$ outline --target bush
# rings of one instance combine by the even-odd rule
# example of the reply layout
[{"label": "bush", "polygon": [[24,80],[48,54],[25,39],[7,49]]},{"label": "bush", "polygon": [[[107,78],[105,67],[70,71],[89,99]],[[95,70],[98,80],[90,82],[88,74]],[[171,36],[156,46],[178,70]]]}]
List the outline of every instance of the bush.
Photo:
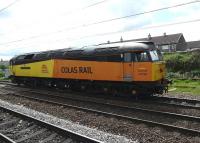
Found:
[{"label": "bush", "polygon": [[166,62],[166,67],[168,72],[169,72],[168,76],[171,77],[182,77],[199,78],[200,76],[200,52],[198,51],[194,52],[190,52],[180,53],[168,53],[164,54],[164,59]]},{"label": "bush", "polygon": [[3,77],[4,77],[4,73],[0,72],[0,78]]},{"label": "bush", "polygon": [[8,68],[4,65],[0,65],[0,69],[4,70]]}]

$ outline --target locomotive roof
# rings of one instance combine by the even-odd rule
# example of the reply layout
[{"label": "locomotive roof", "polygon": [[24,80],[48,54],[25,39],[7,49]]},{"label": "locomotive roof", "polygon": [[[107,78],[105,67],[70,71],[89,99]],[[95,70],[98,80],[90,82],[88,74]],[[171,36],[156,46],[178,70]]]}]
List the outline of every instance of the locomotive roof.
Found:
[{"label": "locomotive roof", "polygon": [[111,50],[111,49],[119,51],[120,53],[134,51],[142,51],[146,50],[153,49],[155,48],[153,43],[152,42],[148,42],[142,41],[140,42],[125,42],[117,43],[107,44],[103,44],[91,46],[87,46],[86,49],[87,47],[86,51],[89,50],[94,52],[95,51],[106,51],[110,52]]},{"label": "locomotive roof", "polygon": [[29,53],[17,56],[14,59],[24,55],[34,55],[33,58],[35,57],[37,60],[37,56],[39,55],[43,56],[42,55],[50,56],[52,58],[56,58],[73,57],[92,56],[105,55],[118,54],[127,52],[142,51],[150,50],[155,49],[154,43],[148,41],[134,42],[130,41],[132,42],[126,42],[107,44],[96,45],[81,47],[83,48],[76,48],[72,47],[63,49],[55,50],[40,52]]}]

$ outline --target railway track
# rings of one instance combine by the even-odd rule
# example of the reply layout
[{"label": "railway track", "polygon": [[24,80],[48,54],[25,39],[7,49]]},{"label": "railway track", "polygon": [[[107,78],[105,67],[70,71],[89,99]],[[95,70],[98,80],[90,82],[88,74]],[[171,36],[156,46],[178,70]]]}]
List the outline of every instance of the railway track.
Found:
[{"label": "railway track", "polygon": [[4,107],[0,106],[0,138],[2,142],[9,143],[30,142],[39,142],[46,143],[44,142],[61,143],[65,143],[69,142],[76,143],[82,142],[80,143],[100,143],[100,141],[84,136],[63,128],[54,125],[46,122],[24,114]]},{"label": "railway track", "polygon": [[[200,123],[200,118],[198,117],[191,116],[187,115],[177,114],[168,112],[164,112],[146,109],[133,107],[119,105],[112,103],[108,103],[93,100],[93,99],[90,100],[86,99],[74,98],[66,96],[65,98],[58,95],[47,93],[43,93],[40,91],[26,90],[24,90],[18,93],[15,93],[15,95],[27,98],[45,102],[56,104],[62,106],[76,109],[103,115],[105,116],[109,116],[121,119],[140,123],[144,123],[151,126],[158,126],[166,129],[169,130],[175,131],[194,136],[200,136],[200,126],[195,126]],[[185,124],[180,124],[180,126],[176,126],[175,122],[188,122]],[[29,94],[27,97],[27,93]]]},{"label": "railway track", "polygon": [[6,142],[13,142],[11,143],[20,142],[32,142],[30,141],[39,142],[45,142],[54,140],[54,142],[95,142],[93,143],[100,142],[95,140],[75,133],[59,127],[45,122],[34,118],[15,111],[2,107],[0,107],[1,123],[0,121],[1,133],[1,139],[5,141]]},{"label": "railway track", "polygon": [[153,97],[152,97],[151,101],[154,101],[158,103],[169,104],[174,104],[176,107],[176,105],[180,105],[180,106],[182,105],[188,107],[186,108],[191,108],[189,107],[196,109],[194,108],[199,109],[200,109],[200,100],[192,99],[177,98],[171,97],[161,97],[155,96]]},{"label": "railway track", "polygon": [[[163,105],[168,106],[172,106],[176,108],[194,109],[200,110],[200,100],[191,99],[177,98],[169,97],[165,97],[153,96],[155,97],[151,97],[146,100],[144,100],[143,98],[142,103],[148,104],[151,103],[149,104]],[[129,99],[125,99],[122,97],[115,97],[115,99],[119,100],[128,101],[134,102],[136,101],[135,100],[131,98],[132,99],[127,98]],[[10,83],[6,81],[2,82],[0,82],[0,84],[8,85],[14,87],[12,86],[17,86],[15,87],[19,88],[16,84]],[[20,87],[21,89],[22,88],[26,91],[27,90],[32,90],[29,88],[25,87]],[[112,99],[114,98],[107,97],[108,96],[103,96],[103,98],[108,99]],[[59,93],[57,94],[64,92],[61,90],[59,90],[55,93]],[[53,90],[49,89],[47,90],[55,92]],[[83,94],[82,93],[77,93],[79,92],[75,93],[76,94]],[[98,96],[100,97],[96,97],[98,98],[102,98],[102,96]],[[135,102],[141,102],[140,100],[138,101]],[[43,91],[45,90],[40,90]],[[73,92],[72,94],[74,94]],[[86,96],[88,96],[87,94]]]},{"label": "railway track", "polygon": [[[108,100],[113,100],[113,99],[126,102],[127,103],[134,103],[143,104],[149,106],[153,106],[155,105],[160,106],[171,107],[181,109],[189,109],[200,110],[200,101],[198,100],[184,99],[175,98],[167,97],[153,97],[149,99],[145,100],[139,100],[137,101],[131,98],[114,97],[115,98],[111,97],[112,98],[105,96],[95,96],[95,100],[97,99],[101,100],[102,98]],[[51,94],[53,92],[55,97],[58,94],[63,94],[63,92],[62,90],[58,90],[55,92],[54,90],[50,89],[47,90],[49,91],[42,89],[37,90],[37,92],[42,92]],[[24,91],[32,91],[32,89],[25,87],[20,87],[15,85],[17,84],[7,83],[6,84],[7,85],[12,87],[10,89],[12,90],[13,87],[15,87],[17,91],[18,87],[19,88]],[[64,98],[68,98],[69,93],[74,95],[74,94],[80,98],[82,97],[83,93],[77,92],[68,92],[68,94],[67,96],[64,96]],[[89,95],[84,94],[84,98],[87,97],[88,97],[87,99],[88,101],[91,97],[92,98],[94,97]],[[192,102],[194,104],[189,104]],[[3,84],[5,85],[5,83],[1,83]],[[8,88],[10,87],[6,87],[4,88]],[[34,92],[36,92],[35,90]],[[176,103],[175,101],[176,99]],[[188,102],[186,101],[188,100]]]},{"label": "railway track", "polygon": [[[192,99],[179,98],[169,97],[157,96],[153,96],[147,99],[150,99],[160,101],[167,102],[178,103],[183,104],[187,104],[193,106],[197,106],[199,105],[200,107],[200,100]],[[7,85],[14,86],[20,87],[16,84],[12,83],[8,80],[2,80],[4,81],[0,81],[0,85],[1,84]],[[62,93],[62,90],[61,91]]]}]

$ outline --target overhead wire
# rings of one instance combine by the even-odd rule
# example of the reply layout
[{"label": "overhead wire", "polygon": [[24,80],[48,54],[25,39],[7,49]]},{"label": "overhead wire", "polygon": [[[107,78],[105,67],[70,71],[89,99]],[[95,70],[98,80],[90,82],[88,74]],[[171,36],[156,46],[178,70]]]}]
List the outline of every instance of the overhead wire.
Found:
[{"label": "overhead wire", "polygon": [[82,10],[95,6],[103,3],[107,1],[110,1],[108,0],[102,0],[104,1],[97,2],[82,8],[81,7]]},{"label": "overhead wire", "polygon": [[176,25],[185,24],[189,23],[200,22],[200,19],[195,19],[191,20],[178,22],[176,22],[165,24],[157,25],[153,26],[149,26],[141,28],[137,28],[132,30],[121,30],[113,32],[102,33],[96,34],[85,36],[78,38],[76,39],[82,39],[92,37],[102,36],[114,34],[125,32],[129,32],[141,30],[156,28],[166,27]]},{"label": "overhead wire", "polygon": [[[64,13],[64,15],[68,15],[73,13],[76,12],[76,13],[83,10],[96,6],[105,2],[110,1],[108,0],[101,0],[103,1],[96,2],[86,6],[79,8],[73,10],[66,13]],[[4,33],[0,33],[0,35],[7,35]],[[32,24],[28,26],[34,25]],[[14,2],[19,1],[17,0]],[[13,2],[12,6],[14,4]],[[11,6],[10,4],[9,8]],[[4,7],[4,9],[5,9],[5,8]]]},{"label": "overhead wire", "polygon": [[170,23],[158,25],[150,26],[139,28],[138,28],[131,30],[119,30],[117,31],[104,33],[94,34],[89,35],[80,37],[78,38],[66,37],[65,39],[61,38],[63,39],[54,40],[54,42],[63,40],[68,39],[70,39],[70,41],[74,41],[83,39],[93,37],[104,36],[109,35],[116,34],[124,32],[131,32],[141,30],[156,28],[167,27],[177,25],[185,24],[189,23],[200,22],[200,19],[192,19],[194,20],[183,21]]},{"label": "overhead wire", "polygon": [[19,1],[20,0],[15,0],[15,1],[9,4],[5,7],[1,9],[0,8],[0,13],[4,11]]},{"label": "overhead wire", "polygon": [[142,12],[129,15],[125,16],[119,17],[114,18],[105,20],[92,23],[86,25],[82,25],[86,27],[87,26],[88,26],[104,23],[114,21],[128,18],[137,16],[146,14],[155,12],[169,9],[183,6],[196,3],[200,2],[199,0],[196,0],[188,2],[175,5],[161,8],[156,9],[148,11],[146,11]]},{"label": "overhead wire", "polygon": [[200,0],[193,0],[195,1],[185,2],[187,3],[182,3],[171,6],[160,8],[148,11],[137,13],[125,16],[109,19],[96,22],[85,24],[80,25],[59,30],[52,32],[41,34],[37,35],[24,38],[17,40],[10,41],[8,42],[0,43],[0,45],[9,44],[23,41],[31,39],[33,39],[41,37],[48,35],[64,32],[72,30],[83,27],[88,27],[94,25],[105,23],[118,20],[124,19],[137,16],[146,14],[160,11],[169,9],[183,6],[196,3],[200,2]]}]

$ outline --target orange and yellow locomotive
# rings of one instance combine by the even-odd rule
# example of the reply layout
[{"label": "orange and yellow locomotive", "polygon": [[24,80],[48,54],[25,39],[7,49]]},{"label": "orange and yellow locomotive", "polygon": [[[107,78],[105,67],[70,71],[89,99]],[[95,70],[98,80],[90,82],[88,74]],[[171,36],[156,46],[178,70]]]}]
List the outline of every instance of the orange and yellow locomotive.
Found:
[{"label": "orange and yellow locomotive", "polygon": [[46,86],[62,88],[84,90],[96,90],[113,93],[125,93],[137,95],[145,95],[160,94],[167,90],[167,83],[165,77],[165,62],[163,61],[161,53],[156,48],[152,42],[123,42],[121,43],[105,44],[93,46],[90,46],[78,49],[70,48],[58,50],[24,54],[15,57],[10,60],[10,68],[12,81],[19,84],[23,84],[35,86]]}]

